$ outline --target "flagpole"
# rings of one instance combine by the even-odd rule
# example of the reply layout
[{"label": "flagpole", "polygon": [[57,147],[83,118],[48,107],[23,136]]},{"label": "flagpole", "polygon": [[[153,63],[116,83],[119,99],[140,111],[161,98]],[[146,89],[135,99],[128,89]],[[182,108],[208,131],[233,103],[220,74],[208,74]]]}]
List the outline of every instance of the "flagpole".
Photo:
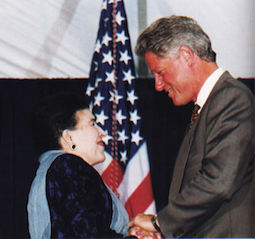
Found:
[{"label": "flagpole", "polygon": [[111,184],[110,186],[112,190],[116,195],[119,198],[119,194],[117,189],[119,185],[118,164],[118,148],[117,127],[117,121],[116,117],[117,111],[117,104],[116,100],[117,90],[117,86],[116,65],[116,58],[117,58],[116,54],[117,44],[116,40],[117,34],[117,24],[116,20],[117,10],[117,0],[114,0],[112,16],[113,36],[113,69],[114,75],[113,94],[112,115],[112,139],[113,137],[111,148],[111,155],[114,163],[112,164],[111,169],[111,181],[110,179]]}]

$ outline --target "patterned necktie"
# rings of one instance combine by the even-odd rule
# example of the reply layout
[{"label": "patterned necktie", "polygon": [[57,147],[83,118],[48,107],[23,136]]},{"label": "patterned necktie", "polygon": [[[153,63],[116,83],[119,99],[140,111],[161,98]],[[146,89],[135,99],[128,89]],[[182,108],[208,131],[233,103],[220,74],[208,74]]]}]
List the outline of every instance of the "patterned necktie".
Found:
[{"label": "patterned necktie", "polygon": [[198,110],[200,109],[200,106],[196,104],[195,104],[192,112],[191,121],[190,119],[189,131],[191,129],[194,123],[197,118],[198,114]]}]

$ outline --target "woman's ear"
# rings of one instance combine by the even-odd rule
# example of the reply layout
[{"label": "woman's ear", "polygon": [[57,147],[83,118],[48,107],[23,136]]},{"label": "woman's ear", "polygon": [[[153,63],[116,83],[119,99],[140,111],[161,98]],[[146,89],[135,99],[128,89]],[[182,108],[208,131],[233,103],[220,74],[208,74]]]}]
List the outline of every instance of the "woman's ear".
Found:
[{"label": "woman's ear", "polygon": [[69,130],[67,129],[65,129],[62,133],[62,135],[60,139],[60,144],[63,150],[68,151],[66,150],[72,148],[74,144],[72,138],[72,136]]}]

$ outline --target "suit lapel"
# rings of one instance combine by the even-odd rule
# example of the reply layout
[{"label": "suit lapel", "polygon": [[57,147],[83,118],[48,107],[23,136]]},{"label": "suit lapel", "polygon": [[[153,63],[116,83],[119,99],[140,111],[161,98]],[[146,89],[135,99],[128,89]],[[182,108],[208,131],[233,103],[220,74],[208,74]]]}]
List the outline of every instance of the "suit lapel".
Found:
[{"label": "suit lapel", "polygon": [[169,196],[170,198],[175,196],[178,194],[181,187],[184,172],[186,164],[190,150],[193,141],[195,130],[196,129],[200,116],[199,114],[198,117],[194,123],[193,126],[190,131],[187,131],[180,148],[176,161],[175,165],[174,172],[171,184]]}]

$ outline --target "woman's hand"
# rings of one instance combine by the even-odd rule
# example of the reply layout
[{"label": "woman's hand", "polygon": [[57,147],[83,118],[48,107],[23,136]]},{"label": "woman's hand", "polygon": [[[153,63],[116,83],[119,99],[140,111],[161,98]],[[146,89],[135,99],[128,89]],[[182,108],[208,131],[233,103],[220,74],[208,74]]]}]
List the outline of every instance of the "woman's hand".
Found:
[{"label": "woman's hand", "polygon": [[162,238],[160,233],[156,232],[156,233],[146,231],[141,228],[137,226],[132,226],[134,227],[129,228],[127,236],[134,236],[138,238],[139,239],[160,239]]}]

